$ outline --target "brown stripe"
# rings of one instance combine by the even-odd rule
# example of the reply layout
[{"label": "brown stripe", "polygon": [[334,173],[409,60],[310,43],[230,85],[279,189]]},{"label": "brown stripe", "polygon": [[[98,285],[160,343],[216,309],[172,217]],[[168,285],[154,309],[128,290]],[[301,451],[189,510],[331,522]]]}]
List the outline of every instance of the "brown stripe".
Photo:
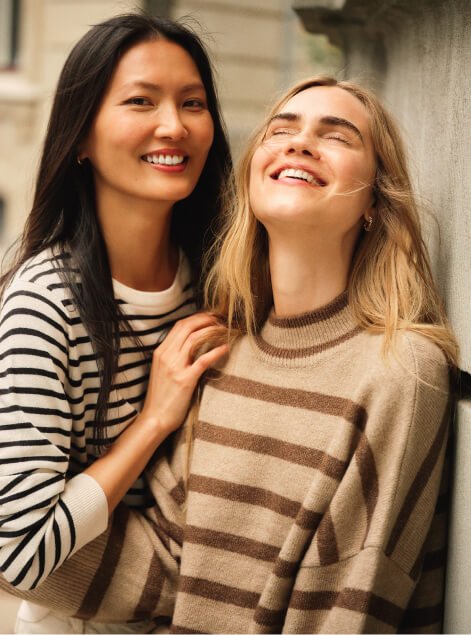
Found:
[{"label": "brown stripe", "polygon": [[[253,619],[258,624],[268,628],[261,632],[274,633],[282,633],[282,626],[285,620],[286,610],[274,610],[268,609],[262,606],[257,606]],[[258,629],[256,632],[260,632]]]},{"label": "brown stripe", "polygon": [[322,519],[322,514],[318,512],[314,512],[303,507],[301,507],[296,517],[296,524],[304,529],[312,530],[312,532],[316,531],[320,522]]},{"label": "brown stripe", "polygon": [[155,551],[152,556],[146,580],[138,603],[135,610],[134,615],[134,620],[142,620],[148,618],[153,612],[159,601],[165,578],[165,572],[158,556]]},{"label": "brown stripe", "polygon": [[291,562],[283,559],[279,557],[276,562],[274,567],[273,572],[278,578],[282,578],[286,579],[290,578],[294,578],[296,574],[299,569],[299,561]]},{"label": "brown stripe", "polygon": [[365,533],[364,544],[365,544],[372,519],[377,504],[379,493],[379,489],[378,476],[374,456],[370,445],[366,436],[361,435],[355,453],[355,457],[360,475],[363,495],[365,502],[367,521],[367,525]]},{"label": "brown stripe", "polygon": [[276,316],[273,311],[269,316],[269,322],[273,325],[278,327],[287,329],[294,328],[298,328],[323,321],[330,319],[345,308],[348,304],[348,292],[346,291],[325,306],[319,309],[298,316],[281,318]]},{"label": "brown stripe", "polygon": [[205,422],[200,422],[197,434],[198,439],[215,444],[241,449],[255,453],[269,455],[293,463],[310,467],[319,470],[328,476],[337,480],[341,479],[345,470],[345,463],[336,458],[316,449],[291,443],[268,437],[221,427]]},{"label": "brown stripe", "polygon": [[400,623],[403,614],[403,610],[395,604],[375,594],[358,589],[346,588],[339,592],[310,592],[294,591],[291,597],[290,607],[295,609],[308,611],[319,610],[328,610],[334,607],[334,606],[369,615],[385,623],[397,628]]},{"label": "brown stripe", "polygon": [[254,609],[257,605],[260,595],[256,593],[214,582],[200,578],[196,578],[182,575],[180,577],[179,592],[195,595],[223,603],[235,605],[244,608]]},{"label": "brown stripe", "polygon": [[338,562],[339,558],[335,529],[329,509],[327,510],[322,519],[319,525],[317,537],[318,549],[320,564],[324,566]]},{"label": "brown stripe", "polygon": [[177,485],[170,491],[170,495],[178,505],[182,506],[185,502],[186,498],[185,488],[184,483],[182,479],[180,479]]},{"label": "brown stripe", "polygon": [[[443,617],[444,610],[443,603],[440,603],[434,606],[419,608],[411,608],[406,611],[403,622],[401,625],[401,632],[411,632],[406,629],[412,627],[422,627],[433,626],[441,624]],[[432,632],[442,632],[438,629]]]},{"label": "brown stripe", "polygon": [[110,533],[102,559],[98,568],[84,597],[77,615],[80,615],[81,619],[89,620],[96,614],[112,580],[114,574],[121,554],[126,528],[129,511],[126,505],[122,504],[117,507],[113,515]]},{"label": "brown stripe", "polygon": [[449,419],[449,410],[447,407],[445,413],[438,431],[428,453],[419,469],[415,478],[410,487],[398,516],[397,520],[391,534],[390,539],[386,548],[386,555],[391,556],[413,511],[416,504],[429,480],[431,474],[437,462],[441,450],[447,434]]},{"label": "brown stripe", "polygon": [[363,431],[367,419],[365,409],[360,405],[355,403],[348,399],[330,395],[297,389],[285,388],[221,373],[218,379],[210,382],[212,388],[233,394],[241,395],[245,397],[291,407],[295,407],[321,413],[342,417]]},{"label": "brown stripe", "polygon": [[200,528],[193,526],[187,526],[185,530],[185,541],[192,543],[232,552],[251,557],[256,559],[270,562],[274,562],[279,552],[279,548],[275,546],[267,544],[251,539],[222,532]]},{"label": "brown stripe", "polygon": [[189,482],[189,489],[196,492],[238,502],[260,506],[273,511],[281,515],[295,518],[300,508],[300,504],[295,501],[286,498],[264,489],[251,486],[247,486],[208,477],[191,474]]},{"label": "brown stripe", "polygon": [[289,349],[276,347],[263,340],[262,335],[256,335],[255,340],[256,344],[261,351],[271,356],[284,359],[296,359],[308,357],[335,347],[361,333],[362,331],[361,327],[356,327],[340,336],[332,340],[308,347],[305,347],[297,349]]}]

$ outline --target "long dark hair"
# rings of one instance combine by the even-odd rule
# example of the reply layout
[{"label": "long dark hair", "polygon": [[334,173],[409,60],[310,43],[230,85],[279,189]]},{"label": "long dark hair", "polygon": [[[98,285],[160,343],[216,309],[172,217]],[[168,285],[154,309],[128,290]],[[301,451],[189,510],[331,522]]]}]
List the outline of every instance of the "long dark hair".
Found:
[{"label": "long dark hair", "polygon": [[82,166],[77,163],[78,148],[88,133],[116,67],[124,53],[139,42],[161,39],[176,43],[190,55],[197,67],[206,91],[208,107],[214,126],[214,138],[200,180],[191,195],[175,204],[172,212],[171,239],[184,250],[192,268],[198,302],[201,302],[202,258],[212,239],[212,225],[219,214],[221,188],[231,176],[231,158],[223,122],[220,113],[211,64],[203,43],[191,28],[167,19],[140,13],[131,13],[113,17],[91,28],[73,48],[61,72],[52,108],[37,178],[33,204],[20,240],[14,263],[0,279],[1,292],[23,263],[43,250],[56,245],[71,254],[74,267],[79,271],[80,285],[76,282],[74,274],[65,267],[62,275],[73,296],[97,357],[101,378],[95,417],[95,439],[104,439],[108,400],[118,363],[120,342],[119,327],[124,317],[114,299],[112,281],[107,251],[96,213],[95,194],[92,169],[87,162]]}]

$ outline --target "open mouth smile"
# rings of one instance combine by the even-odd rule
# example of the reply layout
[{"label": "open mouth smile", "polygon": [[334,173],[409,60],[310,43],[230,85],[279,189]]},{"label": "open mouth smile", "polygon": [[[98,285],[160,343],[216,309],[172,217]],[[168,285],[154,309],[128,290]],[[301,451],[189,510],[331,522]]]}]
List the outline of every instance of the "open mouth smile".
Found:
[{"label": "open mouth smile", "polygon": [[271,178],[275,180],[290,179],[303,181],[309,184],[323,187],[328,184],[322,179],[315,174],[311,172],[304,169],[294,168],[281,168],[272,174]]},{"label": "open mouth smile", "polygon": [[179,166],[183,166],[188,160],[188,156],[181,154],[155,153],[145,154],[141,157],[145,162],[160,166],[166,166],[170,167]]}]

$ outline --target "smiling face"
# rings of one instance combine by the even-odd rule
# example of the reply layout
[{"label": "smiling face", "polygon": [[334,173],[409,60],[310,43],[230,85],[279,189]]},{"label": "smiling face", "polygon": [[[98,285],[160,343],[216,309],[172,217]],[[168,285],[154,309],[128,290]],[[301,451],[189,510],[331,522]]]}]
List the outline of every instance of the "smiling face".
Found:
[{"label": "smiling face", "polygon": [[131,209],[141,201],[163,203],[169,211],[174,203],[190,195],[198,182],[213,140],[213,122],[207,107],[206,92],[197,68],[191,56],[177,44],[160,39],[138,43],[125,53],[118,64],[87,138],[81,146],[79,156],[90,161],[94,174],[99,212],[118,207]]},{"label": "smiling face", "polygon": [[333,86],[316,86],[304,90],[288,100],[269,122],[262,142],[255,151],[251,162],[249,194],[251,208],[256,217],[268,228],[277,226],[285,230],[305,232],[309,227],[342,237],[349,236],[352,243],[356,240],[363,218],[372,214],[373,197],[372,190],[376,169],[375,155],[371,138],[368,113],[361,102],[346,90]]}]

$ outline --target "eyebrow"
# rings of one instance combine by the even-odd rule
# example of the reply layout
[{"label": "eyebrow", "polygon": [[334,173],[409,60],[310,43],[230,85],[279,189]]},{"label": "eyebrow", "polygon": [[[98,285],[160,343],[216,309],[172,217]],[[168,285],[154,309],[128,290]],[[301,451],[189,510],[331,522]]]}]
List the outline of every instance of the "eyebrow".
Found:
[{"label": "eyebrow", "polygon": [[[320,120],[320,124],[324,125],[347,128],[358,136],[363,144],[364,142],[363,137],[359,129],[350,121],[346,119],[333,116],[323,116]],[[277,114],[276,114],[269,120],[268,125],[269,125],[274,121],[279,120],[293,122],[297,122],[301,120],[301,116],[299,113],[287,112],[282,112]]]},{"label": "eyebrow", "polygon": [[[158,91],[162,89],[160,85],[154,83],[141,80],[137,80],[128,83],[125,87],[128,88],[142,88],[142,89]],[[184,93],[193,91],[194,90],[201,90],[206,91],[203,83],[199,81],[195,81],[195,82],[185,85],[182,87],[180,92]]]}]

